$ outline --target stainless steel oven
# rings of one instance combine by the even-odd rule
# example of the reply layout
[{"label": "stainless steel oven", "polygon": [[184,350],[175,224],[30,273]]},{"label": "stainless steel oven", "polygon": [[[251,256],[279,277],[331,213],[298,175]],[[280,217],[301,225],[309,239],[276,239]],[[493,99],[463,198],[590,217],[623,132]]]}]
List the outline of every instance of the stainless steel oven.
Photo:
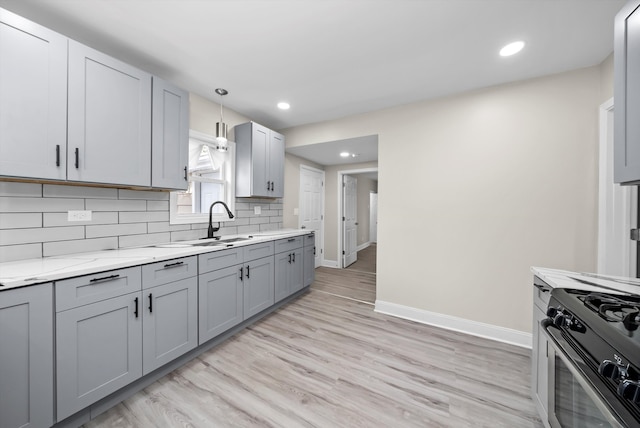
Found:
[{"label": "stainless steel oven", "polygon": [[545,333],[549,339],[549,422],[552,428],[585,428],[608,427],[622,428],[627,426],[619,418],[610,407],[600,391],[604,388],[604,385],[594,385],[585,374],[584,370],[589,370],[584,360],[561,336],[544,327]]},{"label": "stainless steel oven", "polygon": [[555,288],[551,293],[546,318],[541,323],[541,329],[548,338],[549,364],[548,380],[549,396],[549,422],[552,428],[584,428],[607,427],[623,428],[640,427],[640,333],[640,296]]}]

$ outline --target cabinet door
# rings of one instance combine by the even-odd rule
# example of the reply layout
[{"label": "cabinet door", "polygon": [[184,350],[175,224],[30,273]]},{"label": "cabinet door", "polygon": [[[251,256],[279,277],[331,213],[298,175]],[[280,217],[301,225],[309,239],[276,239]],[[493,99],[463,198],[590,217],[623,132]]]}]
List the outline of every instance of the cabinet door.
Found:
[{"label": "cabinet door", "polygon": [[252,196],[271,196],[270,188],[271,184],[271,180],[269,174],[269,157],[268,153],[270,144],[270,130],[260,125],[253,123],[252,130],[251,153],[252,175]]},{"label": "cabinet door", "polygon": [[198,286],[196,277],[182,280],[148,289],[143,294],[143,374],[145,375],[180,356],[198,345],[197,306],[197,301]]},{"label": "cabinet door", "polygon": [[312,284],[315,279],[315,246],[304,246],[304,254],[303,267],[304,275],[303,286],[307,286]]},{"label": "cabinet door", "polygon": [[56,319],[57,403],[57,417],[60,421],[125,386],[142,375],[142,309],[141,293],[133,293],[57,313]]},{"label": "cabinet door", "polygon": [[275,281],[274,287],[275,293],[275,301],[278,302],[291,294],[290,285],[289,273],[292,257],[290,252],[285,253],[280,253],[275,255],[274,277]]},{"label": "cabinet door", "polygon": [[188,93],[154,76],[153,81],[152,120],[152,160],[151,171],[152,175],[151,182],[152,187],[170,189],[186,190],[188,186],[187,174],[188,160],[189,112],[189,98]]},{"label": "cabinet door", "polygon": [[151,179],[151,75],[83,45],[70,40],[69,45],[68,149],[67,176],[69,180],[141,186],[150,186]]},{"label": "cabinet door", "polygon": [[270,138],[270,144],[268,156],[269,156],[269,175],[272,182],[271,191],[269,196],[276,197],[283,197],[284,193],[284,159],[285,147],[284,136],[274,131],[271,131]]},{"label": "cabinet door", "polygon": [[201,344],[215,337],[241,322],[243,318],[243,290],[244,268],[241,264],[210,272],[199,276],[198,284],[199,290],[199,343]]},{"label": "cabinet door", "polygon": [[7,11],[0,8],[0,175],[49,179],[66,179],[67,73],[67,38]]},{"label": "cabinet door", "polygon": [[246,264],[246,273],[244,281],[244,319],[247,319],[274,304],[274,256],[264,257],[264,258],[252,261]]},{"label": "cabinet door", "polygon": [[304,285],[304,264],[303,249],[299,248],[292,252],[292,262],[289,273],[290,277],[290,293],[292,294],[302,289]]},{"label": "cabinet door", "polygon": [[543,312],[534,306],[533,315],[532,341],[533,345],[532,356],[532,377],[531,381],[532,397],[535,405],[542,419],[547,421],[548,411],[548,360],[547,339],[545,335],[541,330],[540,322],[547,317]]},{"label": "cabinet door", "polygon": [[631,183],[640,181],[640,122],[638,118],[640,114],[640,54],[640,13],[638,1],[629,1],[620,11],[616,17],[614,45],[615,49],[614,63],[615,85],[614,162],[614,182],[619,183]]},{"label": "cabinet door", "polygon": [[0,425],[4,428],[49,427],[54,423],[53,394],[53,309],[52,284],[46,284],[1,292],[0,297]]}]

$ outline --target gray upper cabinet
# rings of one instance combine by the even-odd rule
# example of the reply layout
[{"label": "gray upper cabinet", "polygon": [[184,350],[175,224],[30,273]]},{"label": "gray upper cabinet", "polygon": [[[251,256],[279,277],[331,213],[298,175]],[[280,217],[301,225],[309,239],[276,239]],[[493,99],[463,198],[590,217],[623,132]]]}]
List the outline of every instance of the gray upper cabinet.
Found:
[{"label": "gray upper cabinet", "polygon": [[187,174],[188,164],[189,109],[189,96],[187,92],[161,79],[154,76],[153,81],[152,116],[152,146],[151,183],[152,187],[169,189],[186,190],[188,186]]},{"label": "gray upper cabinet", "polygon": [[54,419],[54,409],[53,324],[53,297],[51,284],[40,285],[1,292],[0,307],[0,426],[4,428],[35,428],[52,426]]},{"label": "gray upper cabinet", "polygon": [[75,181],[140,186],[148,187],[151,183],[151,75],[102,53],[74,41],[69,40],[68,149],[67,179]]},{"label": "gray upper cabinet", "polygon": [[640,184],[640,123],[638,119],[640,115],[640,9],[639,11],[640,1],[629,1],[616,16],[614,46],[615,50],[614,61],[615,85],[614,89],[615,105],[614,144],[614,182],[625,184]]},{"label": "gray upper cabinet", "polygon": [[48,179],[66,179],[67,108],[67,38],[5,10],[0,9],[0,175],[20,177]]},{"label": "gray upper cabinet", "polygon": [[234,127],[236,146],[236,197],[250,197],[255,196],[276,198],[283,197],[284,183],[284,136],[254,122],[248,122]]}]

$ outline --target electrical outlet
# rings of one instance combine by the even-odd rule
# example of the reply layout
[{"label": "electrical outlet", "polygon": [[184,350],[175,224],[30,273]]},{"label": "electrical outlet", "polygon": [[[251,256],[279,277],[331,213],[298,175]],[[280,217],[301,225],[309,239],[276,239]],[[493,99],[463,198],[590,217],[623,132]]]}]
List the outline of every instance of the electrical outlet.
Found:
[{"label": "electrical outlet", "polygon": [[261,215],[261,206],[254,206],[254,214],[257,215]]},{"label": "electrical outlet", "polygon": [[68,211],[68,221],[70,222],[91,221],[92,219],[92,211],[86,210],[72,210]]}]

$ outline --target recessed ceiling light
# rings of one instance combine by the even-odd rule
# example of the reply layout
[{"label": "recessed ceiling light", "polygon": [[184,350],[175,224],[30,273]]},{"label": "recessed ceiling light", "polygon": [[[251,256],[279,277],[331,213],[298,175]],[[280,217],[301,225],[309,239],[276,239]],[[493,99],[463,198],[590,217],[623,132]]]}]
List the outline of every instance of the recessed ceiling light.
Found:
[{"label": "recessed ceiling light", "polygon": [[521,51],[525,45],[526,44],[522,41],[517,41],[509,44],[505,46],[500,50],[499,54],[504,57],[513,55]]},{"label": "recessed ceiling light", "polygon": [[290,104],[286,102],[279,102],[277,105],[278,108],[282,110],[288,110],[290,108]]},{"label": "recessed ceiling light", "polygon": [[340,155],[342,157],[349,157],[350,155],[350,153],[346,152],[341,152]]}]

